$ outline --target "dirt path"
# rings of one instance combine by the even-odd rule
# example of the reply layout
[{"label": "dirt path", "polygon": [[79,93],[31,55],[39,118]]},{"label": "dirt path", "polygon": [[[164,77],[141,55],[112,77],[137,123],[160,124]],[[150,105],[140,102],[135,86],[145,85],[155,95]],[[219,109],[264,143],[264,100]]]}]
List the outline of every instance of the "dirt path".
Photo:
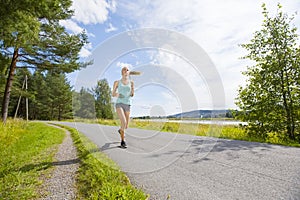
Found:
[{"label": "dirt path", "polygon": [[64,140],[60,145],[57,152],[55,156],[55,161],[53,164],[55,168],[50,175],[50,178],[46,178],[42,186],[44,195],[41,199],[47,200],[54,199],[63,199],[65,200],[76,199],[77,192],[75,187],[76,179],[76,173],[79,167],[79,160],[77,154],[76,148],[73,144],[73,142],[69,131],[66,131],[66,136]]}]

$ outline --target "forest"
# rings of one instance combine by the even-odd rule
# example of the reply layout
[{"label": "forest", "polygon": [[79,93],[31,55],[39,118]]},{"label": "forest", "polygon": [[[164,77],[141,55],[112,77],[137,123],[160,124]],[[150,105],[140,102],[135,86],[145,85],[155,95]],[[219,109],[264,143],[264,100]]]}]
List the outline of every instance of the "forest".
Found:
[{"label": "forest", "polygon": [[[38,70],[31,72],[27,69],[17,69],[11,93],[8,116],[26,119],[28,113],[28,120],[58,120],[73,119],[74,117],[91,119],[94,118],[99,118],[112,119],[113,117],[111,106],[110,92],[110,88],[106,79],[99,80],[97,84],[94,88],[81,88],[81,90],[77,92],[75,91],[64,73],[57,73],[49,71],[42,71]],[[1,78],[0,93],[1,93],[0,100],[3,101],[3,97],[5,82]],[[27,78],[27,85],[26,82],[26,76]]]}]

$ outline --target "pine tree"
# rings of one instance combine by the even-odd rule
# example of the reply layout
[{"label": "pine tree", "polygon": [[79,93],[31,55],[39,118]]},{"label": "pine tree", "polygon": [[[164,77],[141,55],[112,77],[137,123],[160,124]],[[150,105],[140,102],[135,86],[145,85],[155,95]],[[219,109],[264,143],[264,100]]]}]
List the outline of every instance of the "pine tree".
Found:
[{"label": "pine tree", "polygon": [[59,120],[65,119],[72,118],[72,87],[71,87],[69,82],[67,79],[65,74],[61,73],[57,73],[49,71],[46,75],[45,79],[46,81],[48,93],[48,102],[45,102],[48,106],[51,120],[55,119],[61,121]]},{"label": "pine tree", "polygon": [[49,109],[49,103],[48,105],[49,99],[49,95],[48,97],[49,92],[47,84],[45,78],[45,73],[40,70],[36,70],[33,75],[31,82],[30,79],[28,83],[29,87],[28,90],[31,95],[29,99],[29,115],[31,119],[40,120],[50,120]]},{"label": "pine tree", "polygon": [[22,67],[39,69],[44,70],[55,70],[58,72],[71,72],[85,66],[90,63],[80,63],[78,57],[80,49],[87,43],[87,37],[84,32],[76,35],[69,34],[59,23],[59,20],[64,20],[70,18],[73,13],[70,9],[72,2],[71,0],[54,0],[50,1],[46,0],[35,1],[31,0],[26,1],[8,0],[2,1],[0,9],[0,40],[1,56],[6,59],[10,59],[9,65],[5,65],[7,73],[7,79],[3,97],[2,110],[2,119],[5,123],[8,113],[8,108],[13,80],[15,73],[17,67]]}]

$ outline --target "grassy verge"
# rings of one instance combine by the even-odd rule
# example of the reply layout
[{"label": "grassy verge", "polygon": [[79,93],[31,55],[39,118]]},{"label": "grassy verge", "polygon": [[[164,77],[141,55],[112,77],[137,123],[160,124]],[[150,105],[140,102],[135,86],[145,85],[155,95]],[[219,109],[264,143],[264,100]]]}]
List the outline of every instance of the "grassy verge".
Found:
[{"label": "grassy verge", "polygon": [[125,173],[121,171],[117,165],[104,154],[100,152],[98,147],[83,135],[73,128],[62,126],[64,128],[70,131],[73,139],[78,151],[79,157],[81,161],[81,165],[79,169],[79,173],[77,177],[77,186],[79,194],[79,199],[110,199],[112,200],[117,199],[122,200],[133,199],[137,199],[141,200],[149,198],[143,191],[134,187],[130,182]]},{"label": "grassy verge", "polygon": [[[165,122],[161,122],[157,121],[158,122],[143,120],[144,121],[136,120],[131,120],[130,127],[151,130],[155,130],[165,132],[172,132],[184,134],[188,134],[200,136],[205,136],[237,140],[266,143],[282,145],[287,146],[300,147],[300,144],[295,141],[288,140],[283,136],[276,133],[271,133],[265,138],[256,137],[248,135],[244,128],[242,126],[234,125],[216,125],[188,123]],[[118,126],[119,124],[119,120],[90,120],[83,122],[93,123],[97,123],[105,125]],[[77,119],[77,121],[82,121],[81,119]]]},{"label": "grassy verge", "polygon": [[118,120],[102,119],[86,119],[80,118],[76,118],[74,119],[70,119],[65,121],[72,122],[77,122],[92,123],[97,123],[105,125],[116,126],[120,123],[119,122]]},{"label": "grassy verge", "polygon": [[36,189],[41,185],[42,181],[39,179],[41,175],[45,175],[51,168],[54,156],[57,151],[57,145],[61,143],[65,135],[63,130],[55,129],[57,128],[50,127],[43,123],[33,122],[28,123],[21,120],[9,120],[5,125],[1,124],[0,127],[0,199],[28,199],[37,198],[39,195]]},{"label": "grassy verge", "polygon": [[272,133],[268,134],[266,138],[255,137],[253,136],[249,136],[245,130],[242,126],[234,125],[218,125],[212,124],[214,125],[204,124],[183,123],[169,122],[156,122],[144,121],[132,120],[129,127],[134,127],[139,128],[155,130],[168,132],[172,132],[184,134],[188,134],[200,136],[205,136],[221,138],[226,139],[241,140],[246,141],[266,143],[282,145],[287,146],[300,147],[300,144],[295,141],[288,140],[283,136],[276,133]]}]

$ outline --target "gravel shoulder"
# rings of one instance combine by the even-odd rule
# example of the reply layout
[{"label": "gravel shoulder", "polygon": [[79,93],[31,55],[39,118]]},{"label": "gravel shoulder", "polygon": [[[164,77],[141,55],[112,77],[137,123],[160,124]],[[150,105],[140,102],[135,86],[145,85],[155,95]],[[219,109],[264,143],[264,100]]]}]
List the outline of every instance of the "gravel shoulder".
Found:
[{"label": "gravel shoulder", "polygon": [[59,146],[58,150],[55,156],[55,161],[51,164],[53,164],[54,168],[50,175],[46,177],[44,177],[44,181],[42,187],[43,191],[43,195],[40,199],[46,200],[55,199],[76,199],[77,194],[76,185],[75,187],[76,181],[76,174],[79,167],[79,161],[76,148],[73,144],[73,141],[71,137],[70,132],[66,130],[66,136],[63,141]]}]

